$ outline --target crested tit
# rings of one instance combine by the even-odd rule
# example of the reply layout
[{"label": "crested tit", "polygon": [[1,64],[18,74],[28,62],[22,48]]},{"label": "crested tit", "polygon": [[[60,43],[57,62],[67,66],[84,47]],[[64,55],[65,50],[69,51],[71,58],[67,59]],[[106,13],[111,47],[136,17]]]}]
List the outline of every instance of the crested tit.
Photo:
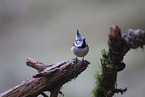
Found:
[{"label": "crested tit", "polygon": [[76,37],[75,42],[74,42],[72,47],[71,50],[74,54],[75,56],[76,54],[75,63],[77,61],[77,57],[83,57],[82,62],[84,61],[84,56],[88,53],[89,49],[89,48],[85,40],[85,38],[80,35],[79,30],[77,30],[76,35]]}]

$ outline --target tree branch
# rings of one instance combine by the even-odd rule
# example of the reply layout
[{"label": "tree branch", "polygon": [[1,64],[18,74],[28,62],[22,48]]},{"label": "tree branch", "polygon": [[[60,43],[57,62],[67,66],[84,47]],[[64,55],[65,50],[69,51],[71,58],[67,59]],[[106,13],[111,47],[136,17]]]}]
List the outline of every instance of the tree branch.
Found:
[{"label": "tree branch", "polygon": [[121,32],[120,28],[116,25],[112,25],[108,34],[109,39],[108,42],[109,47],[109,51],[107,52],[104,50],[102,50],[101,67],[101,72],[97,73],[96,78],[96,86],[94,88],[93,92],[92,92],[94,97],[111,97],[116,93],[121,92],[119,93],[123,94],[123,92],[127,91],[127,88],[123,89],[117,89],[117,80],[116,82],[117,77],[117,73],[125,68],[125,62],[124,64],[123,59],[126,53],[131,49],[135,49],[139,47],[143,48],[143,47],[145,44],[145,32],[142,30],[135,30],[129,29],[127,34],[121,34]]},{"label": "tree branch", "polygon": [[24,81],[20,84],[9,90],[5,92],[0,94],[0,97],[35,97],[39,95],[40,94],[44,96],[45,97],[47,97],[48,96],[44,93],[42,92],[46,91],[50,91],[50,97],[57,97],[58,93],[62,94],[62,91],[61,93],[60,89],[62,86],[62,85],[75,78],[82,72],[87,68],[88,64],[90,64],[89,62],[85,60],[84,63],[82,63],[78,60],[76,64],[74,58],[72,59],[61,62],[59,62],[55,64],[47,65],[49,64],[44,64],[38,61],[34,60],[30,58],[27,58],[27,60],[26,64],[29,66],[38,70],[38,73],[37,73],[32,76],[34,77],[29,79],[25,81]]}]

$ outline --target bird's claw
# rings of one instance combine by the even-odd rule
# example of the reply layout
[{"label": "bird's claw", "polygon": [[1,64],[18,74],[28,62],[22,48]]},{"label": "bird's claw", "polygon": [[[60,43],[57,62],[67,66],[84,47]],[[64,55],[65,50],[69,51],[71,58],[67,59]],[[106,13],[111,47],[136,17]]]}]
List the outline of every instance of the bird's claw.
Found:
[{"label": "bird's claw", "polygon": [[77,63],[78,59],[79,58],[75,57],[75,65]]},{"label": "bird's claw", "polygon": [[81,62],[83,65],[84,61],[84,56]]}]

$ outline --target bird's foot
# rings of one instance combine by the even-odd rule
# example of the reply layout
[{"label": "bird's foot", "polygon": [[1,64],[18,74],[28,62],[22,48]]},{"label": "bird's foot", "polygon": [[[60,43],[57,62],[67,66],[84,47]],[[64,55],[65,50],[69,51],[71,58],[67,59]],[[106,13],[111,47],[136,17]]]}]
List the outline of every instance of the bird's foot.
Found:
[{"label": "bird's foot", "polygon": [[84,58],[83,56],[81,63],[83,64],[84,62]]},{"label": "bird's foot", "polygon": [[78,59],[79,58],[75,57],[75,65],[77,63]]}]

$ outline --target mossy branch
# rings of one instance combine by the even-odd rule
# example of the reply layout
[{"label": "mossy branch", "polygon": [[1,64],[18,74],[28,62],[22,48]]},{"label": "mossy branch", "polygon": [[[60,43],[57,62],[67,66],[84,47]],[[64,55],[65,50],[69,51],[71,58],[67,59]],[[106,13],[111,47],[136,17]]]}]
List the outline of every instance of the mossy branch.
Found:
[{"label": "mossy branch", "polygon": [[116,82],[117,77],[117,73],[125,68],[125,62],[124,64],[123,59],[126,53],[131,49],[135,49],[139,47],[143,48],[143,47],[145,44],[145,32],[142,30],[135,30],[129,29],[127,34],[121,34],[121,32],[120,28],[116,25],[112,25],[108,34],[109,39],[108,41],[109,49],[108,51],[102,50],[101,66],[101,70],[100,72],[96,74],[96,84],[93,91],[92,90],[93,96],[94,97],[112,97],[115,93],[119,93],[123,94],[123,92],[127,91],[127,88],[121,89],[117,89],[117,80]]}]

